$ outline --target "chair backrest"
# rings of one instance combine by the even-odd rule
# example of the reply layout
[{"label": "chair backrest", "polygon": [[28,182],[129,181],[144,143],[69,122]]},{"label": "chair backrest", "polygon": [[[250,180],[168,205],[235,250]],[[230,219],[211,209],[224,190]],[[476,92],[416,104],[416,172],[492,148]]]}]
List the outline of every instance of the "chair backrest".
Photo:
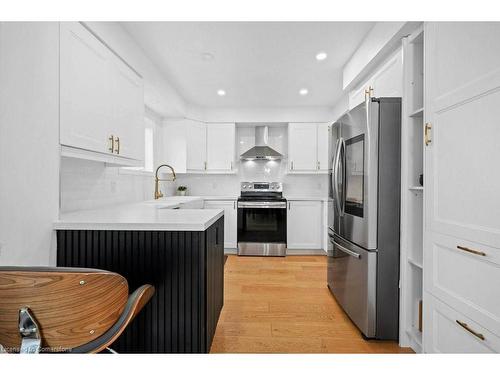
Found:
[{"label": "chair backrest", "polygon": [[54,351],[66,351],[85,344],[95,339],[107,331],[118,320],[128,300],[128,285],[126,279],[118,274],[102,270],[69,268],[33,267],[0,267],[0,344],[10,352],[21,346],[21,337],[19,331],[19,310],[27,306],[38,323],[42,340],[42,348]]}]

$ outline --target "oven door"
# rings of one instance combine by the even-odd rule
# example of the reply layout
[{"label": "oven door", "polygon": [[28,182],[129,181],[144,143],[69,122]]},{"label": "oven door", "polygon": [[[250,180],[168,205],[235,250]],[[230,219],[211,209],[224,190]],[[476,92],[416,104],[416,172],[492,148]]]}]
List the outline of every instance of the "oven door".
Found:
[{"label": "oven door", "polygon": [[244,201],[238,201],[237,221],[238,233],[238,255],[285,255],[286,243],[286,202]]}]

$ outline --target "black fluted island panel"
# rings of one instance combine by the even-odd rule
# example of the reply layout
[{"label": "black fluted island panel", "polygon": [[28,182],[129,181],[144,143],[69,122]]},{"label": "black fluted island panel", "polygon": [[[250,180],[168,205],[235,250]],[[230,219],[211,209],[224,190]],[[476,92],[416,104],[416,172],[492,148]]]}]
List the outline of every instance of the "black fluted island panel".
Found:
[{"label": "black fluted island panel", "polygon": [[121,353],[205,353],[209,351],[223,304],[224,231],[223,216],[204,232],[186,231],[126,231],[104,230],[57,230],[57,266],[97,268],[119,273],[128,280],[130,293],[139,286],[148,283],[155,286],[156,292],[152,299],[117,341],[111,347]]}]

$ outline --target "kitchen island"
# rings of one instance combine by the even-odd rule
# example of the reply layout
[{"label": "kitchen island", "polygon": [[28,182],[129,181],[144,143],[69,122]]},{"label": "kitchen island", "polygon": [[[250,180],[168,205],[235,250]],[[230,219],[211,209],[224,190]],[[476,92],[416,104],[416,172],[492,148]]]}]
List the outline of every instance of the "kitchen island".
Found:
[{"label": "kitchen island", "polygon": [[119,353],[208,353],[223,304],[224,231],[223,210],[215,209],[186,208],[197,207],[197,198],[179,198],[116,206],[95,210],[86,210],[63,214],[54,225],[57,235],[57,265],[67,267],[83,267],[104,269],[119,273],[127,279],[130,293],[139,286],[148,283],[156,287],[155,295],[148,304],[121,336],[111,347]]}]

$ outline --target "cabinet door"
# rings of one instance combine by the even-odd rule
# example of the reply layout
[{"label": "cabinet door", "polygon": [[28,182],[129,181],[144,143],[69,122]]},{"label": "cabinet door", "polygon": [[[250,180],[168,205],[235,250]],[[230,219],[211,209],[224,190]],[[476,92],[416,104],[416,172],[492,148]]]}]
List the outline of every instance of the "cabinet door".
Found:
[{"label": "cabinet door", "polygon": [[207,129],[207,170],[212,171],[228,172],[232,171],[234,167],[235,149],[235,123],[224,123],[220,124],[210,123],[206,125]]},{"label": "cabinet door", "polygon": [[76,22],[61,22],[60,27],[60,144],[100,152],[110,152],[111,143],[107,139],[113,133],[112,110],[110,104],[111,92],[110,65],[109,60],[111,52],[83,26]]},{"label": "cabinet door", "polygon": [[237,247],[237,215],[236,200],[230,200],[226,201],[222,200],[220,201],[205,201],[205,208],[208,209],[215,208],[224,209],[224,248],[233,249]]},{"label": "cabinet door", "polygon": [[380,70],[376,72],[371,80],[370,85],[373,89],[371,96],[374,97],[401,97],[402,95],[403,75],[402,50],[398,48],[398,51],[382,66]]},{"label": "cabinet door", "polygon": [[113,106],[114,134],[117,138],[115,145],[115,153],[122,156],[138,160],[144,160],[145,134],[143,84],[142,79],[122,61],[117,56],[112,56],[112,96],[108,100],[112,101]]},{"label": "cabinet door", "polygon": [[443,303],[436,298],[429,294],[425,294],[424,313],[424,327],[423,336],[425,353],[498,353],[500,350],[500,338],[467,316],[462,314]]},{"label": "cabinet door", "polygon": [[287,220],[287,248],[294,249],[321,249],[322,247],[322,201],[288,201]]},{"label": "cabinet door", "polygon": [[315,123],[290,123],[288,129],[289,143],[289,147],[288,151],[289,155],[289,162],[288,169],[293,172],[308,171],[317,171],[317,127]]},{"label": "cabinet door", "polygon": [[353,109],[354,108],[358,105],[366,101],[366,90],[368,90],[371,84],[371,81],[368,82],[366,82],[357,89],[350,92],[349,95],[349,110]]},{"label": "cabinet door", "polygon": [[206,125],[203,123],[195,121],[189,121],[186,128],[187,132],[187,170],[197,172],[206,170]]},{"label": "cabinet door", "polygon": [[[438,232],[500,249],[500,200],[497,195],[500,190],[500,175],[497,171],[500,158],[500,148],[498,144],[500,133],[498,122],[500,115],[500,48],[490,48],[496,43],[500,30],[500,23],[447,22],[426,24],[425,39],[425,122],[431,125],[429,132],[430,142],[425,149],[425,199],[426,239],[431,241],[432,232]],[[431,243],[426,243],[426,250],[431,249]]]},{"label": "cabinet door", "polygon": [[329,151],[331,136],[329,123],[321,123],[317,125],[317,169],[320,171],[328,171],[329,168],[331,168],[330,163]]}]

